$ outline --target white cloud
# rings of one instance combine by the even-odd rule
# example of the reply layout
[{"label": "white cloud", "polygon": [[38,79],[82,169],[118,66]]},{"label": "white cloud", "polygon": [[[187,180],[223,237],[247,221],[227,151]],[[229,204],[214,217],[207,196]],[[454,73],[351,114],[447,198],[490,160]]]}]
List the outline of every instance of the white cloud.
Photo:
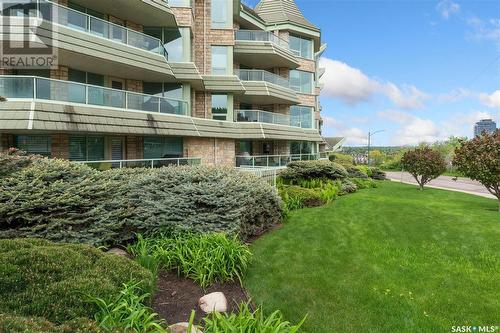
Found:
[{"label": "white cloud", "polygon": [[420,117],[414,117],[411,121],[399,129],[396,134],[393,138],[393,142],[400,145],[414,145],[418,144],[422,142],[433,142],[442,139],[440,131],[438,127],[432,120],[419,118]]},{"label": "white cloud", "polygon": [[367,134],[362,129],[355,127],[348,127],[343,123],[332,117],[328,116],[323,116],[323,124],[325,133],[330,133],[335,136],[346,137],[346,145],[362,145],[367,144]]},{"label": "white cloud", "polygon": [[458,88],[448,93],[439,94],[437,97],[437,101],[444,103],[451,103],[460,101],[466,98],[475,96],[478,94],[476,93],[464,88]]},{"label": "white cloud", "polygon": [[484,20],[477,17],[471,17],[466,20],[470,30],[467,32],[466,37],[468,40],[479,41],[491,41],[495,43],[500,50],[500,19],[496,18],[494,19]]},{"label": "white cloud", "polygon": [[442,0],[437,4],[436,9],[441,15],[444,19],[448,19],[451,15],[458,13],[460,10],[460,5],[450,0]]},{"label": "white cloud", "polygon": [[481,93],[479,96],[480,101],[485,105],[491,108],[500,108],[500,90],[497,90],[491,94]]},{"label": "white cloud", "polygon": [[377,113],[377,115],[381,118],[387,119],[393,122],[398,123],[406,123],[410,121],[415,117],[411,115],[406,113],[394,110],[385,110],[387,111],[382,111]]},{"label": "white cloud", "polygon": [[325,68],[325,73],[320,80],[324,85],[322,92],[324,96],[337,98],[350,105],[354,105],[359,103],[368,101],[376,94],[383,94],[393,102],[396,107],[403,109],[416,109],[424,107],[424,101],[430,97],[412,85],[406,85],[399,87],[391,82],[385,82],[369,77],[360,70],[350,66],[343,62],[323,57],[320,60],[320,66]]}]

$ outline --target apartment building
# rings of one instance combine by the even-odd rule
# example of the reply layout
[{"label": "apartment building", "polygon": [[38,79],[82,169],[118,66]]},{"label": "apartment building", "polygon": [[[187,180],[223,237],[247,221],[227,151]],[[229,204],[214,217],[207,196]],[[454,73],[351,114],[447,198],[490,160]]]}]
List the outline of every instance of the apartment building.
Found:
[{"label": "apartment building", "polygon": [[491,119],[483,119],[475,123],[474,128],[474,136],[479,136],[484,133],[490,134],[495,132],[497,128],[496,122],[495,122]]},{"label": "apartment building", "polygon": [[[253,9],[238,0],[36,0],[27,1],[13,0],[2,7],[2,60],[0,72],[0,95],[7,100],[0,102],[0,149],[15,147],[33,153],[78,161],[125,160],[146,160],[183,157],[201,159],[203,164],[220,165],[279,165],[293,159],[314,158],[322,142],[319,94],[322,69],[318,67],[318,60],[326,46],[321,44],[321,31],[304,17],[293,0],[263,0]],[[27,66],[25,62],[18,66],[6,61],[6,45],[26,45],[27,28],[36,38],[29,43],[49,48],[54,53],[52,66]],[[34,21],[37,29],[30,29]]]}]

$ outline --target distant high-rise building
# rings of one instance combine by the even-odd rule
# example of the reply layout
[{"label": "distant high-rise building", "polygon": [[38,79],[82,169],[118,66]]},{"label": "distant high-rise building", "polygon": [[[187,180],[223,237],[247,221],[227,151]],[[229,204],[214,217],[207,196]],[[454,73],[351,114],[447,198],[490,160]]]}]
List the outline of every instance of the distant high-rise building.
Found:
[{"label": "distant high-rise building", "polygon": [[496,129],[496,123],[491,119],[483,119],[481,120],[475,124],[474,129],[474,136],[478,136],[485,132],[489,134],[493,133]]}]

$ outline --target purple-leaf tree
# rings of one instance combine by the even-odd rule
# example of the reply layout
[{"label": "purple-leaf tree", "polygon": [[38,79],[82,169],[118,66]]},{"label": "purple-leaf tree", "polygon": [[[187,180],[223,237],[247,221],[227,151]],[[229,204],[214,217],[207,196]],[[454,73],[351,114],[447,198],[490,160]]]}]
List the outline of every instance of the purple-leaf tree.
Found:
[{"label": "purple-leaf tree", "polygon": [[441,175],[446,169],[446,165],[445,160],[439,152],[428,147],[423,147],[407,151],[403,156],[401,162],[405,170],[409,172],[416,180],[420,187],[420,190],[423,190],[425,184]]}]

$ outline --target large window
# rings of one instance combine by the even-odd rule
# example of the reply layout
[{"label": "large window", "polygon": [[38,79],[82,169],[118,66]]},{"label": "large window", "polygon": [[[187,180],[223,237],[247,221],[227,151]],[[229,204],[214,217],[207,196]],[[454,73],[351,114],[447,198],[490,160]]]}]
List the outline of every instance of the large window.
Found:
[{"label": "large window", "polygon": [[211,0],[211,27],[217,29],[232,28],[232,22],[230,19],[231,15],[230,10],[231,0]]},{"label": "large window", "polygon": [[183,156],[183,139],[175,137],[144,137],[144,159],[170,158],[177,158]]},{"label": "large window", "polygon": [[301,93],[308,94],[312,94],[314,79],[314,74],[310,72],[301,71],[297,70],[290,70],[290,85],[291,89]]},{"label": "large window", "polygon": [[217,120],[227,120],[228,114],[228,96],[225,94],[212,94],[212,119]]},{"label": "large window", "polygon": [[179,100],[183,100],[183,85],[179,83],[167,83],[147,82],[143,82],[143,93],[145,94],[174,99]]},{"label": "large window", "polygon": [[312,120],[313,110],[315,110],[311,107],[299,106],[291,106],[290,109],[290,117],[291,125],[294,126],[305,128],[312,128]]},{"label": "large window", "polygon": [[291,35],[290,34],[289,39],[290,50],[298,56],[308,59],[313,59],[313,44],[312,40],[303,37]]},{"label": "large window", "polygon": [[228,47],[226,46],[212,46],[211,48],[212,60],[212,71],[211,71],[213,75],[228,75]]},{"label": "large window", "polygon": [[100,136],[69,136],[69,159],[73,161],[93,161],[104,160],[105,156],[104,141],[104,137]]},{"label": "large window", "polygon": [[44,156],[51,156],[51,140],[50,136],[46,135],[20,135],[15,137],[15,146],[19,149],[29,154],[36,154]]},{"label": "large window", "polygon": [[313,147],[312,142],[300,141],[295,141],[290,143],[290,150],[292,155],[305,154],[309,154],[313,153]]}]

